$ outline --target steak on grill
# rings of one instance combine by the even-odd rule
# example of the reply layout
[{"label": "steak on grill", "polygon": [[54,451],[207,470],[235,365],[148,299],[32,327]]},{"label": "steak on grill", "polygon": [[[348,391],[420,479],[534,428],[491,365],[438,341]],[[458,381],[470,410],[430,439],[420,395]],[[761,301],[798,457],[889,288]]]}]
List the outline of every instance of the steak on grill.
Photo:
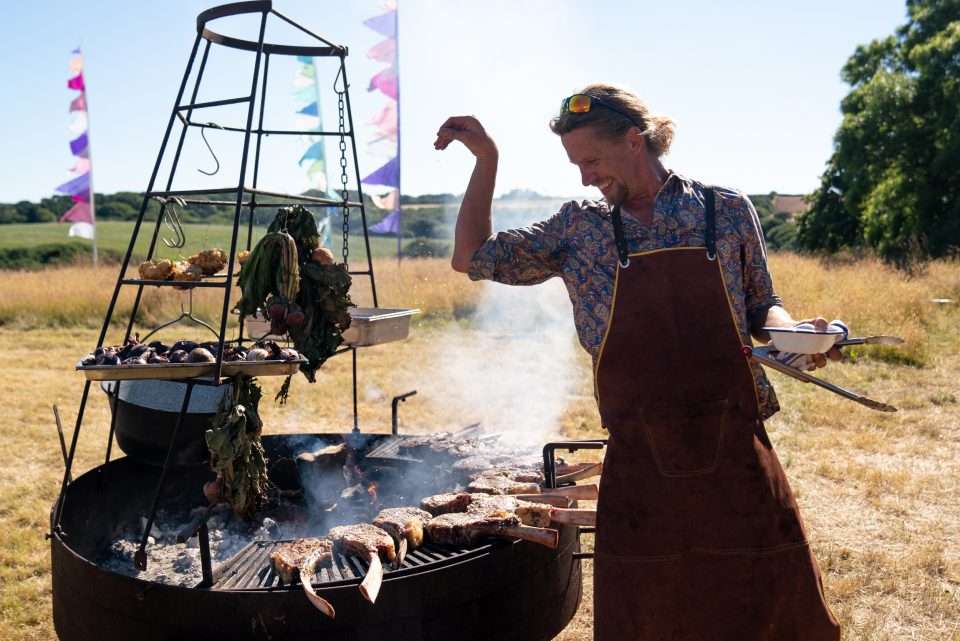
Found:
[{"label": "steak on grill", "polygon": [[432,518],[427,525],[427,533],[431,540],[441,544],[461,546],[470,546],[485,538],[518,538],[540,544],[555,549],[558,543],[558,534],[556,530],[531,527],[522,525],[519,518],[509,511],[491,510],[482,514],[464,513],[448,513]]},{"label": "steak on grill", "polygon": [[331,618],[335,618],[335,611],[332,605],[316,593],[312,585],[312,579],[319,566],[330,561],[332,557],[332,542],[326,538],[307,538],[293,541],[284,544],[277,548],[270,556],[271,563],[282,583],[288,585],[292,584],[295,573],[299,578],[305,594],[310,602],[319,610]]},{"label": "steak on grill", "polygon": [[369,564],[367,573],[359,587],[361,594],[371,603],[375,602],[382,582],[383,572],[380,556],[384,556],[388,562],[393,562],[396,556],[393,538],[385,530],[368,523],[357,524],[335,527],[330,530],[329,536],[333,542],[335,550],[343,554],[358,556],[367,560]]},{"label": "steak on grill", "polygon": [[491,475],[489,476],[480,476],[473,479],[467,486],[467,491],[473,493],[500,494],[531,494],[540,493],[540,483],[522,482],[515,481],[505,476]]},{"label": "steak on grill", "polygon": [[596,511],[592,509],[569,509],[539,502],[538,498],[548,495],[538,495],[530,496],[530,500],[524,500],[514,495],[497,495],[473,494],[471,502],[467,509],[467,513],[481,514],[491,510],[497,510],[513,512],[520,520],[522,524],[531,526],[544,528],[561,523],[589,526],[596,526]]},{"label": "steak on grill", "polygon": [[383,509],[373,521],[373,525],[386,531],[393,537],[396,547],[396,565],[400,567],[408,550],[416,549],[422,545],[424,536],[424,526],[433,517],[430,513],[415,507],[399,507]]},{"label": "steak on grill", "polygon": [[282,584],[288,585],[293,583],[305,558],[316,552],[327,560],[331,559],[332,543],[328,538],[304,538],[285,543],[276,548],[270,555],[270,561]]},{"label": "steak on grill", "polygon": [[455,512],[465,512],[472,500],[472,495],[465,492],[459,493],[450,493],[431,496],[424,498],[421,502],[421,508],[425,510],[434,516]]}]

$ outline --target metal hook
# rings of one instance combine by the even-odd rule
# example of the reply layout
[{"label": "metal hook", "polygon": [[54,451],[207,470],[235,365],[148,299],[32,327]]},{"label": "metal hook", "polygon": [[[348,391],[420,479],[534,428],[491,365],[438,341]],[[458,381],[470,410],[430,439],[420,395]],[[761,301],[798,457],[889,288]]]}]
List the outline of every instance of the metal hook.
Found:
[{"label": "metal hook", "polygon": [[181,301],[181,314],[176,318],[160,325],[154,329],[143,338],[141,342],[145,343],[153,335],[165,328],[178,323],[182,320],[189,320],[207,329],[219,339],[219,332],[207,323],[193,315],[193,289],[188,289],[188,311],[184,310],[183,302]]},{"label": "metal hook", "polygon": [[218,173],[220,168],[220,163],[215,153],[205,135],[205,129],[208,127],[212,127],[223,130],[223,127],[213,122],[209,122],[201,128],[201,136],[204,142],[212,156],[216,164],[215,168],[211,173],[198,168],[198,172],[208,176],[212,176]]},{"label": "metal hook", "polygon": [[181,248],[185,246],[186,239],[182,224],[175,205],[186,208],[186,203],[184,199],[180,197],[172,197],[164,198],[156,197],[156,199],[162,203],[159,216],[161,221],[173,234],[173,240],[162,238],[162,242],[169,248]]}]

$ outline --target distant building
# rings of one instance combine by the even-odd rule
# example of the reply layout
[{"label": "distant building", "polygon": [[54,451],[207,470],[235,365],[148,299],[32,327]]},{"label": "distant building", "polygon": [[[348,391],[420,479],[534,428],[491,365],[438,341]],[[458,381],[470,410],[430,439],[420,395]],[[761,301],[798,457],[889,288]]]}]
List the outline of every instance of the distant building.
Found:
[{"label": "distant building", "polygon": [[778,194],[774,196],[772,204],[774,213],[786,213],[790,215],[790,219],[793,220],[799,215],[806,212],[809,207],[804,195],[780,195]]}]

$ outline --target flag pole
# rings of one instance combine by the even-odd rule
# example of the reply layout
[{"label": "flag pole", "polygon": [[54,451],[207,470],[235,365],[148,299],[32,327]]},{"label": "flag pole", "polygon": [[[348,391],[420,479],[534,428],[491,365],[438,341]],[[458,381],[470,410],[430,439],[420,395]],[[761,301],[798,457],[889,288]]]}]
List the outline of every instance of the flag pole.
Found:
[{"label": "flag pole", "polygon": [[92,157],[90,127],[90,116],[89,103],[87,100],[85,87],[82,93],[84,98],[84,102],[87,108],[86,112],[87,120],[87,144],[88,160],[90,161],[89,180],[89,191],[90,197],[89,202],[90,206],[91,224],[93,228],[92,249],[92,258],[94,269],[98,266],[97,234],[96,227],[95,200],[95,195],[92,171]]},{"label": "flag pole", "polygon": [[399,2],[397,2],[394,10],[395,22],[395,46],[394,63],[397,75],[397,96],[396,101],[397,123],[397,205],[398,216],[397,237],[397,255],[398,269],[400,268],[402,253],[402,188],[401,151],[402,147],[401,143],[402,139],[401,132],[401,111],[400,98],[401,94],[399,74]]}]

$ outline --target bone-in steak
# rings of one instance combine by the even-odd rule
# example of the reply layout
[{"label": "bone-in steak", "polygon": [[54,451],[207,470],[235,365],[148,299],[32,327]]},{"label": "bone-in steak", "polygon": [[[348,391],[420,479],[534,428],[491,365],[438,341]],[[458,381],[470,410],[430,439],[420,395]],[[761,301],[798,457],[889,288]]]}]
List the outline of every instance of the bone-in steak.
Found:
[{"label": "bone-in steak", "polygon": [[283,544],[270,554],[270,560],[273,567],[283,584],[292,584],[304,560],[313,553],[318,553],[322,560],[329,559],[332,551],[332,542],[326,538],[305,538]]},{"label": "bone-in steak", "polygon": [[373,525],[382,529],[389,533],[398,545],[401,540],[406,539],[409,549],[414,549],[422,545],[424,534],[424,526],[432,517],[431,513],[415,507],[400,507],[396,508],[388,508],[381,511],[373,521]]},{"label": "bone-in steak", "polygon": [[533,494],[540,493],[540,487],[538,483],[522,482],[517,482],[505,476],[490,475],[492,476],[479,476],[469,483],[467,487],[468,492],[475,493],[498,494]]},{"label": "bone-in steak", "polygon": [[515,514],[505,511],[492,510],[482,514],[458,513],[443,514],[430,520],[427,525],[428,536],[433,542],[449,545],[471,545],[484,538],[505,535],[505,530],[519,526],[521,521]]},{"label": "bone-in steak", "polygon": [[355,524],[335,527],[330,530],[329,536],[333,543],[336,550],[345,554],[358,556],[365,559],[378,554],[389,561],[393,561],[396,555],[393,537],[384,530],[369,523]]},{"label": "bone-in steak", "polygon": [[434,495],[424,498],[421,502],[421,508],[435,516],[455,512],[465,512],[472,499],[471,494],[463,492]]},{"label": "bone-in steak", "polygon": [[473,514],[484,514],[491,511],[512,512],[519,518],[522,524],[537,527],[545,528],[551,526],[553,506],[549,505],[520,500],[510,495],[497,495],[473,494],[471,503],[467,508],[467,512]]}]

